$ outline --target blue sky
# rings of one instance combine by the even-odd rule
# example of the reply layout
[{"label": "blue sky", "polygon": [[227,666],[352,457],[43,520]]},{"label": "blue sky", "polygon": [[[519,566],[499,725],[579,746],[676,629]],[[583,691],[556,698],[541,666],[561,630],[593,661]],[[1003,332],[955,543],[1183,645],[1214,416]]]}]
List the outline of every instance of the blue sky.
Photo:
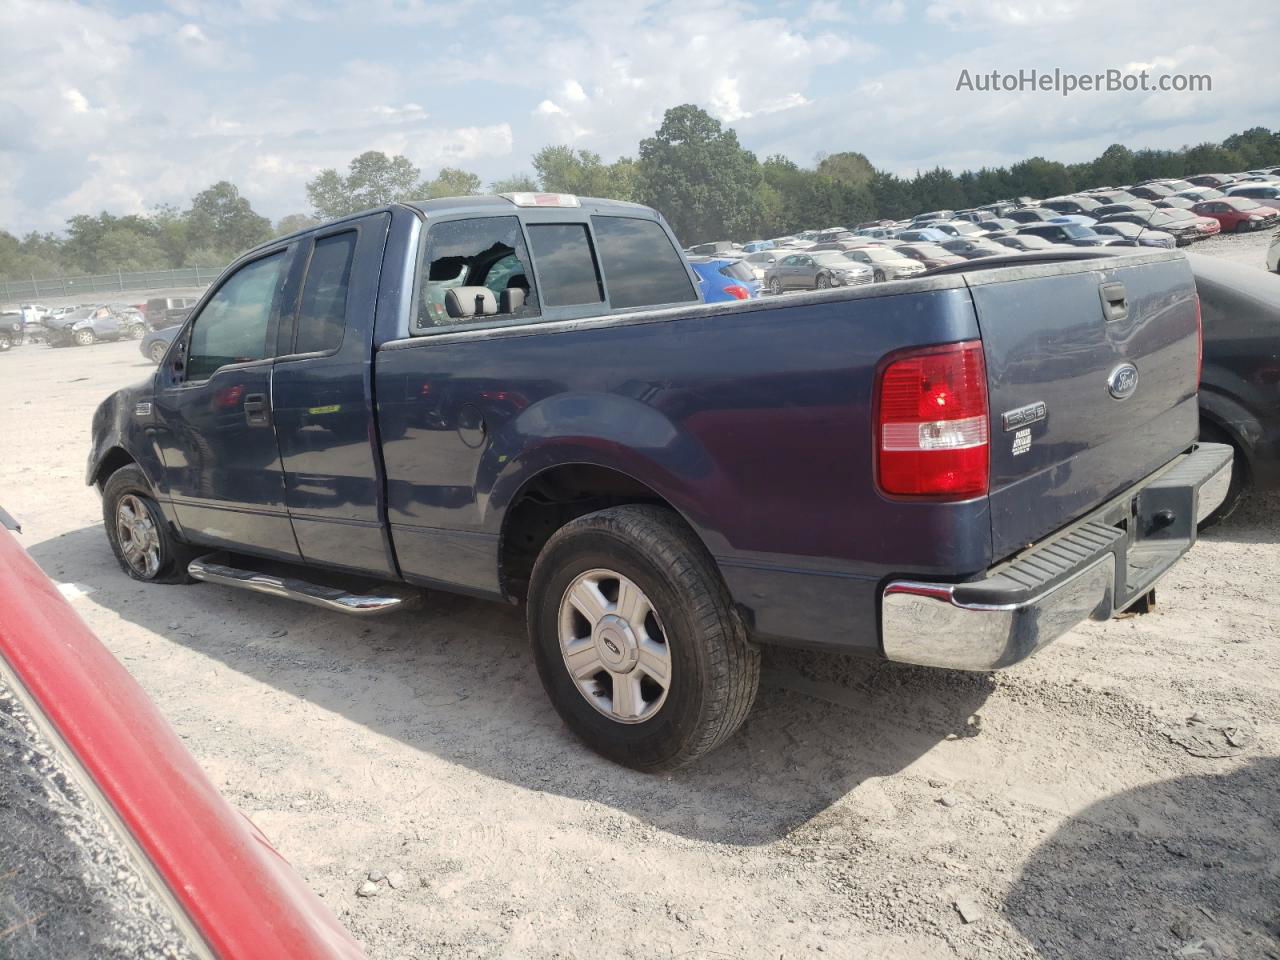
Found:
[{"label": "blue sky", "polygon": [[[544,3],[495,0],[174,0],[149,3],[6,0],[0,7],[0,229],[57,229],[69,215],[84,211],[143,212],[158,202],[184,204],[194,192],[221,178],[236,183],[260,211],[274,218],[307,210],[304,182],[325,166],[341,166],[366,148],[405,154],[429,176],[443,165],[463,166],[488,179],[531,170],[530,155],[549,142],[593,149],[608,159],[631,153],[671,105],[695,101],[736,129],[747,148],[810,164],[818,151],[861,150],[878,166],[906,174],[939,164],[957,169],[1010,162],[1034,154],[1070,161],[1093,157],[1110,143],[1166,147],[1215,139],[1253,125],[1280,126],[1274,62],[1280,7],[1274,0],[1236,0],[1224,13],[1186,0],[844,0]],[[1109,69],[1211,74],[1214,88],[1206,93],[976,93],[955,91],[960,71],[1055,69],[1089,73]]]}]

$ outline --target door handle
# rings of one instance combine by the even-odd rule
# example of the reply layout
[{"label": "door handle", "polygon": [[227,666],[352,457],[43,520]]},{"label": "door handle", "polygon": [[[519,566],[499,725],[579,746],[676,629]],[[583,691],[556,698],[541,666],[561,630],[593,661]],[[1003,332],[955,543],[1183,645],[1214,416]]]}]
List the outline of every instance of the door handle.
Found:
[{"label": "door handle", "polygon": [[1125,319],[1127,315],[1127,294],[1123,283],[1115,282],[1101,285],[1100,292],[1105,322],[1112,322]]},{"label": "door handle", "polygon": [[266,394],[251,394],[245,396],[243,404],[246,422],[251,426],[265,426],[270,424],[270,412],[268,406]]}]

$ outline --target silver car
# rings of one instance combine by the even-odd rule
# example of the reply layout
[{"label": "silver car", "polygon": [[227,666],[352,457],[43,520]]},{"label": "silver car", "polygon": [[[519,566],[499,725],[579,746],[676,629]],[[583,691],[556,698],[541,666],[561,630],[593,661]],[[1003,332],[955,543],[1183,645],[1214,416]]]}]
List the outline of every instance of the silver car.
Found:
[{"label": "silver car", "polygon": [[924,272],[926,268],[924,264],[905,257],[889,247],[866,247],[845,251],[844,256],[853,261],[872,267],[874,282],[879,282],[918,275]]},{"label": "silver car", "polygon": [[791,289],[825,289],[833,287],[873,283],[874,273],[872,267],[848,259],[842,251],[823,251],[814,253],[794,253],[786,256],[769,267],[766,273],[766,285],[771,294],[778,294]]}]

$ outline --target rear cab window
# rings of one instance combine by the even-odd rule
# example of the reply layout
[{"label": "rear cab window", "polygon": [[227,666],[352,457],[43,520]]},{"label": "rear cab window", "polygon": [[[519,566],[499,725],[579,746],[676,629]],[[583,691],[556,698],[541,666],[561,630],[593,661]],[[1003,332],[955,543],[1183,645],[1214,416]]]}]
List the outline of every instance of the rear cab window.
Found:
[{"label": "rear cab window", "polygon": [[[634,217],[595,215],[590,218],[597,242],[610,304],[614,310],[697,301],[697,295],[682,257],[658,222]],[[749,268],[743,267],[744,276],[725,273],[738,279],[755,279]]]},{"label": "rear cab window", "polygon": [[547,306],[574,306],[604,302],[604,291],[587,227],[585,223],[530,223],[528,227],[533,256]]}]

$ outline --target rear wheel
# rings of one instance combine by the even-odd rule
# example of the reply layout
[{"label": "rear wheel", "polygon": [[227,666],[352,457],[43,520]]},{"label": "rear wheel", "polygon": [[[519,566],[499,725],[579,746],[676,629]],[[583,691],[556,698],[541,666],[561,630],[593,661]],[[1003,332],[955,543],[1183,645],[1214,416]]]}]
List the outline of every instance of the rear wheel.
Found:
[{"label": "rear wheel", "polygon": [[1215,423],[1205,420],[1202,413],[1200,427],[1200,441],[1225,444],[1232,446],[1234,452],[1231,481],[1226,497],[1221,505],[1200,523],[1199,528],[1203,530],[1213,527],[1229,517],[1241,503],[1249,488],[1249,470],[1248,463],[1240,447],[1233,437]]},{"label": "rear wheel", "polygon": [[91,345],[97,340],[93,330],[89,328],[83,328],[74,332],[74,341],[77,345],[84,346]]},{"label": "rear wheel", "polygon": [[531,575],[527,613],[534,658],[543,684],[554,706],[571,730],[593,749],[616,762],[642,770],[670,769],[692,762],[727,740],[746,718],[759,682],[760,652],[752,646],[712,560],[691,530],[669,510],[643,504],[611,508],[574,520],[555,533],[539,555]]},{"label": "rear wheel", "polygon": [[163,583],[184,583],[192,581],[187,572],[187,564],[197,555],[197,551],[178,540],[151,493],[149,484],[141,469],[134,464],[121,468],[111,475],[103,489],[103,516],[107,534],[113,552],[125,573],[135,580]]}]

